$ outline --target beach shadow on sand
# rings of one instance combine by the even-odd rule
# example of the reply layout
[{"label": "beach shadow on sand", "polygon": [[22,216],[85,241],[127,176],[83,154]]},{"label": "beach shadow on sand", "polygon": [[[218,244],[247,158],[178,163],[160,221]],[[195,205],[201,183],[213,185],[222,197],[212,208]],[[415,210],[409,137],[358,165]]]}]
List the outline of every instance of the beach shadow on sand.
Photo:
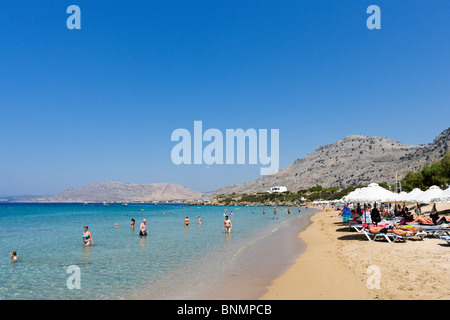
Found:
[{"label": "beach shadow on sand", "polygon": [[336,232],[357,232],[348,226],[346,226],[341,228],[336,229]]},{"label": "beach shadow on sand", "polygon": [[366,237],[363,234],[357,233],[353,234],[348,234],[337,238],[338,240],[347,241],[356,241],[354,240],[361,241],[368,241]]}]

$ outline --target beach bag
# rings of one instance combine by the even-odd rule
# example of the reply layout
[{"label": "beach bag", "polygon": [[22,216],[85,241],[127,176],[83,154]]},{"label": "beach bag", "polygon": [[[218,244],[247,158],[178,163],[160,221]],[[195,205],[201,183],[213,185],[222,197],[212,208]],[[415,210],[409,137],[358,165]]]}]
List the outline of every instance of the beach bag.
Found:
[{"label": "beach bag", "polygon": [[372,209],[371,214],[371,218],[372,222],[376,224],[380,222],[381,222],[381,218],[379,210],[377,208],[373,208],[375,209]]}]

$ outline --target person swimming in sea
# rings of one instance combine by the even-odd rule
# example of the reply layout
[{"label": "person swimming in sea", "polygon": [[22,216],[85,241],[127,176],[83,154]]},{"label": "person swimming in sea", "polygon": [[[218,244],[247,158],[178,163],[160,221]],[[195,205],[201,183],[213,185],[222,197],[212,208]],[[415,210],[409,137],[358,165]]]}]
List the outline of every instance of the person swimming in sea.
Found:
[{"label": "person swimming in sea", "polygon": [[11,253],[10,251],[11,262],[15,262],[18,261],[17,253],[16,251],[12,251]]},{"label": "person swimming in sea", "polygon": [[83,243],[85,246],[89,246],[94,245],[94,243],[92,235],[90,231],[88,231],[88,226],[84,226],[84,230],[82,238]]},{"label": "person swimming in sea", "polygon": [[222,230],[223,229],[225,228],[225,232],[228,233],[230,233],[232,229],[232,225],[231,220],[228,219],[228,215],[226,215],[225,218],[223,225],[223,226]]}]

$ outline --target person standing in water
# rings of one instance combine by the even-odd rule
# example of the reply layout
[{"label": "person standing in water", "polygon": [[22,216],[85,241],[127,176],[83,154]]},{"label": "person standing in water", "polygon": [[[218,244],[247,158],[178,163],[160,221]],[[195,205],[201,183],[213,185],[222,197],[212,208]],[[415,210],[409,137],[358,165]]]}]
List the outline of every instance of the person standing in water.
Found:
[{"label": "person standing in water", "polygon": [[226,215],[225,218],[223,225],[223,226],[222,230],[223,229],[225,228],[225,232],[228,233],[230,233],[232,229],[232,225],[231,220],[228,219],[228,215]]},{"label": "person standing in water", "polygon": [[84,226],[84,230],[82,238],[83,240],[83,244],[87,246],[93,246],[94,244],[93,238],[91,233],[92,232],[88,231],[88,226]]},{"label": "person standing in water", "polygon": [[131,228],[134,228],[135,226],[135,219],[132,218],[131,221],[131,225],[130,223]]},{"label": "person standing in water", "polygon": [[139,235],[142,236],[147,236],[147,230],[146,223],[146,219],[143,219],[143,221],[140,225],[140,231]]},{"label": "person standing in water", "polygon": [[184,221],[185,226],[189,226],[189,222],[190,224],[189,219],[187,215]]},{"label": "person standing in water", "polygon": [[198,224],[201,225],[202,221],[201,222],[201,218],[202,217],[198,216]]}]

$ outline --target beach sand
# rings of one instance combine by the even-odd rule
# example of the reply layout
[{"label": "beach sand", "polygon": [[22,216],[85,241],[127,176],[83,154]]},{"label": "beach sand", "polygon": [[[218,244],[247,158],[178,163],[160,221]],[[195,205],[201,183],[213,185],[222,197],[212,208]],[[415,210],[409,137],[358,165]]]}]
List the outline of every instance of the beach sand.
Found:
[{"label": "beach sand", "polygon": [[[337,211],[320,211],[311,217],[312,224],[298,235],[306,242],[307,247],[304,253],[300,255],[292,266],[269,286],[266,293],[259,299],[266,300],[294,300],[313,299],[330,300],[334,299],[345,300],[398,300],[402,299],[413,300],[419,300],[450,299],[450,283],[448,279],[450,268],[450,246],[446,241],[429,236],[422,240],[409,239],[405,243],[401,242],[389,243],[384,240],[372,242],[368,241],[364,234],[351,231],[343,222]],[[436,204],[439,211],[450,209],[450,204]],[[427,218],[427,211],[431,211],[431,205],[421,209]],[[378,283],[373,281],[375,277],[379,279]],[[374,270],[379,271],[378,275]]]}]

